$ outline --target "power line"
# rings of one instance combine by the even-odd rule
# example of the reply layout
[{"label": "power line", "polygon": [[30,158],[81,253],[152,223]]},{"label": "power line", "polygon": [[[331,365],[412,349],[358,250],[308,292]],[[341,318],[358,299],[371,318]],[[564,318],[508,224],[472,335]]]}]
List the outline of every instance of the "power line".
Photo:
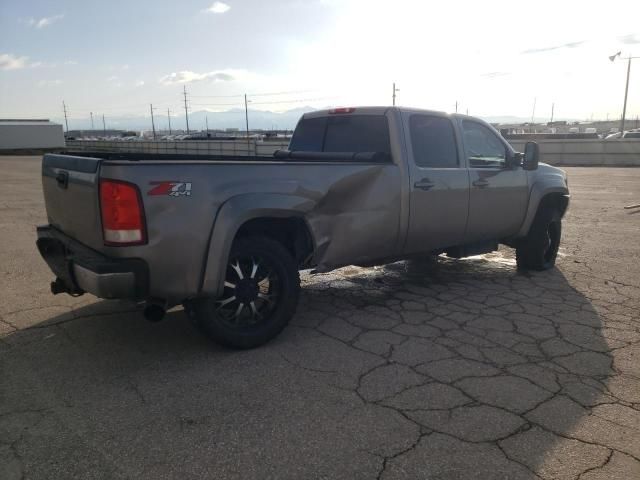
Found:
[{"label": "power line", "polygon": [[[299,90],[297,91],[283,91],[277,92],[255,93],[249,93],[246,95],[250,97],[269,96],[286,95],[293,94],[308,93],[316,91],[314,90]],[[242,98],[244,94],[234,94],[232,95],[189,95],[193,98]]]}]

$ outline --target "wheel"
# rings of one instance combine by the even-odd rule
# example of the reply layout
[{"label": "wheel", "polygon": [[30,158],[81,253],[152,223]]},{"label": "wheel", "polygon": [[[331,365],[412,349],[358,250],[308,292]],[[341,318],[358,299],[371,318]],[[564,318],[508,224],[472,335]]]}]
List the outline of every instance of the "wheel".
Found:
[{"label": "wheel", "polygon": [[232,247],[227,266],[223,295],[218,299],[202,299],[192,303],[193,315],[198,325],[212,340],[230,347],[244,349],[260,346],[275,337],[282,331],[294,314],[299,297],[300,283],[297,265],[290,253],[278,242],[269,238],[255,236],[242,238],[236,241]]},{"label": "wheel", "polygon": [[516,247],[516,259],[518,268],[528,270],[536,270],[540,271],[550,269],[554,267],[560,243],[561,235],[561,216],[559,211],[552,205],[542,205],[538,211],[528,234],[525,238],[519,241]]}]

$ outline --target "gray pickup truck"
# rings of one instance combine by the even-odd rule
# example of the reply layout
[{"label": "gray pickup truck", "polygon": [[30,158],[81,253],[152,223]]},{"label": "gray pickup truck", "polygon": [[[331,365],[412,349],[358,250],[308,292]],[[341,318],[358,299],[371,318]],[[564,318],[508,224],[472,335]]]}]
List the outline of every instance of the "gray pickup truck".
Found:
[{"label": "gray pickup truck", "polygon": [[275,337],[294,315],[300,291],[299,270],[310,269],[323,273],[349,264],[368,266],[441,253],[457,258],[493,251],[502,243],[515,248],[518,268],[540,270],[553,268],[561,237],[561,219],[569,203],[567,176],[562,170],[538,163],[537,144],[527,143],[524,154],[518,153],[488,124],[476,118],[408,108],[366,107],[333,109],[305,114],[299,121],[287,151],[278,151],[271,157],[244,157],[114,154],[45,154],[42,165],[43,188],[49,225],[37,227],[38,249],[56,277],[51,292],[78,295],[88,292],[105,299],[127,299],[146,303],[145,316],[159,320],[168,308],[182,304],[191,318],[215,341],[237,348],[253,348]]}]

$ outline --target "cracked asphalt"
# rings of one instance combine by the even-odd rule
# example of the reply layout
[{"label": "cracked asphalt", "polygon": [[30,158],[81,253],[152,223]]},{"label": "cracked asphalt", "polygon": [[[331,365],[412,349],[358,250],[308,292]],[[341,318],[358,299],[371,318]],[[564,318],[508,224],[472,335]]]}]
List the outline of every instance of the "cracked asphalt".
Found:
[{"label": "cracked asphalt", "polygon": [[102,478],[140,478],[507,479],[640,479],[640,216],[621,207],[640,201],[640,169],[568,168],[572,196],[556,270],[526,274],[515,272],[513,253],[507,247],[493,254],[457,261],[399,263],[375,268],[348,267],[325,275],[303,275],[303,293],[295,320],[274,342],[253,351],[231,351],[209,343],[197,333],[180,309],[172,310],[161,324],[149,324],[135,307],[123,303],[49,295],[50,273],[35,249],[35,225],[45,221],[37,157],[0,157],[0,276],[0,479]]}]

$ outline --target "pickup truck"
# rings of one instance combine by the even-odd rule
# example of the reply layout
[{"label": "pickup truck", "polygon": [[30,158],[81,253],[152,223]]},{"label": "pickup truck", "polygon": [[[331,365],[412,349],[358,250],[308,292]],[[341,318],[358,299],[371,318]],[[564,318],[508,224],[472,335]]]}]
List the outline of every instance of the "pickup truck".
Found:
[{"label": "pickup truck", "polygon": [[392,107],[358,107],[319,111],[305,114],[300,119],[287,150],[278,151],[271,157],[251,157],[68,153],[43,156],[42,177],[48,224],[37,228],[37,247],[56,277],[51,292],[78,295],[88,292],[100,298],[144,302],[147,319],[159,320],[168,308],[182,304],[190,318],[215,341],[235,348],[250,348],[263,344],[281,332],[295,312],[300,290],[299,270],[325,272],[347,265],[372,266],[420,256],[444,254],[458,258],[494,251],[500,243],[515,248],[518,268],[540,270],[553,268],[561,238],[561,220],[570,201],[566,174],[561,170],[538,162],[538,145],[528,142],[524,154],[515,152],[493,127],[478,118],[416,109]]}]

